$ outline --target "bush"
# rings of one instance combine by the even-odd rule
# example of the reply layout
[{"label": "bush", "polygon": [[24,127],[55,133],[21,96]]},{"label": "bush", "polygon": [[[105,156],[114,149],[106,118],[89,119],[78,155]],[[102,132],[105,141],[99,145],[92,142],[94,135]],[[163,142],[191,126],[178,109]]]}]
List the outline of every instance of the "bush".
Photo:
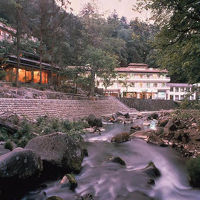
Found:
[{"label": "bush", "polygon": [[4,145],[5,150],[6,149],[10,149],[8,150],[12,151],[14,147],[13,146],[13,145],[11,141],[7,141]]},{"label": "bush", "polygon": [[70,121],[66,120],[64,120],[62,124],[63,124],[63,128],[68,131],[72,129],[73,127],[72,123]]},{"label": "bush", "polygon": [[187,165],[187,169],[189,174],[190,180],[191,185],[195,187],[200,187],[200,157],[197,158],[193,159],[192,159],[188,161]]},{"label": "bush", "polygon": [[20,147],[24,148],[28,142],[29,140],[29,138],[24,137],[18,141],[17,146]]},{"label": "bush", "polygon": [[32,130],[31,125],[27,120],[23,120],[20,125],[21,128],[18,130],[18,133],[22,135],[22,136],[26,135],[30,135],[31,133],[31,128]]},{"label": "bush", "polygon": [[6,75],[6,72],[2,70],[0,70],[0,80],[4,80]]}]

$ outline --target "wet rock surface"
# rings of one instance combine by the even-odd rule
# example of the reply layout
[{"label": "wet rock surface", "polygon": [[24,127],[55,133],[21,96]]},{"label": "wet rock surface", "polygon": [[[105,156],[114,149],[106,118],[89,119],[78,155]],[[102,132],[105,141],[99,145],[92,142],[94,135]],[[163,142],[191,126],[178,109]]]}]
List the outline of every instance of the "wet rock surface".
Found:
[{"label": "wet rock surface", "polygon": [[124,132],[122,133],[120,133],[111,138],[111,142],[120,143],[126,142],[130,140],[130,133]]},{"label": "wet rock surface", "polygon": [[19,195],[20,193],[36,184],[39,177],[43,169],[43,164],[39,156],[32,151],[30,150],[20,148],[16,148],[16,149],[8,153],[1,156],[0,157],[0,189],[2,192],[0,195],[2,200],[3,199],[11,199],[10,195]]},{"label": "wet rock surface", "polygon": [[51,134],[43,136],[39,136],[29,141],[25,148],[25,149],[29,149],[31,150],[40,156],[44,164],[44,171],[49,173],[49,171],[56,173],[56,171],[65,172],[80,172],[81,169],[81,165],[84,155],[81,138],[74,140],[72,137],[65,133],[53,133],[55,134]]}]

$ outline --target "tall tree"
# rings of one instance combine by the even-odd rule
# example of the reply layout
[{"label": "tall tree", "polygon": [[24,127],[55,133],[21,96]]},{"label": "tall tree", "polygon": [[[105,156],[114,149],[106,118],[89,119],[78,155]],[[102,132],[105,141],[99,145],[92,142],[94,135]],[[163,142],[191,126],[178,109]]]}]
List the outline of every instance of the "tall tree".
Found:
[{"label": "tall tree", "polygon": [[92,47],[87,47],[89,48],[85,51],[84,58],[84,64],[89,66],[90,67],[90,71],[91,73],[89,78],[90,80],[90,95],[93,96],[94,96],[95,83],[95,76],[102,77],[104,80],[105,85],[109,83],[112,76],[113,75],[114,77],[114,68],[118,66],[118,62],[116,58],[114,56],[110,55],[104,51],[103,50]]},{"label": "tall tree", "polygon": [[200,62],[198,57],[200,50],[200,42],[199,38],[200,32],[200,17],[199,12],[200,8],[200,4],[198,0],[173,0],[169,1],[165,0],[151,0],[145,1],[139,0],[139,7],[144,7],[147,9],[151,9],[153,13],[155,22],[157,22],[160,26],[161,31],[157,36],[155,40],[154,47],[157,53],[156,60],[157,60],[157,64],[168,69],[173,78],[173,81],[177,81],[190,82],[192,83],[200,81],[200,72],[199,68]]},{"label": "tall tree", "polygon": [[9,22],[12,24],[16,31],[14,35],[15,39],[16,49],[17,60],[16,73],[16,78],[15,80],[17,86],[18,84],[18,72],[20,65],[21,44],[21,39],[24,33],[25,34],[27,30],[27,17],[24,11],[26,8],[27,10],[27,2],[24,0],[2,0],[0,3],[1,7],[0,5],[1,16],[5,17],[8,21]]}]

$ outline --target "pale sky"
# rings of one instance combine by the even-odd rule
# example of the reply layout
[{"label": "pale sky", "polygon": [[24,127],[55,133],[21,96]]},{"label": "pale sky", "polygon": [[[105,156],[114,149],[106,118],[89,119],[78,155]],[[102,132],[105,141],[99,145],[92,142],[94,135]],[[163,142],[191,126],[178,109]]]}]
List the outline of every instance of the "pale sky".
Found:
[{"label": "pale sky", "polygon": [[[150,13],[145,11],[141,12],[143,13],[139,13],[137,12],[132,10],[133,6],[135,5],[137,0],[95,0],[97,1],[100,12],[101,13],[105,13],[105,16],[107,16],[115,10],[116,10],[120,17],[123,16],[124,16],[129,20],[133,19],[136,17],[137,17],[141,20],[146,20],[144,19],[150,18]],[[90,0],[71,0],[71,7],[72,7],[74,11],[72,12],[77,15],[86,3],[92,1]]]}]

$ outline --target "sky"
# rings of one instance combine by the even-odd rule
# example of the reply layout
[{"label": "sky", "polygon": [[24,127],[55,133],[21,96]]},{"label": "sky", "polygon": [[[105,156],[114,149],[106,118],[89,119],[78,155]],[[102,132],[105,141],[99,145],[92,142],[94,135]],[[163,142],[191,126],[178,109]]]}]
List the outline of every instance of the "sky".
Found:
[{"label": "sky", "polygon": [[[137,16],[140,20],[144,20],[150,17],[150,13],[146,11],[141,12],[143,13],[139,13],[137,12],[132,10],[137,0],[96,0],[98,4],[98,7],[100,12],[105,14],[105,16],[107,16],[115,10],[116,10],[119,16],[124,16],[129,20],[133,19]],[[71,5],[74,14],[78,14],[85,4],[91,1],[92,0],[71,0]]]}]

